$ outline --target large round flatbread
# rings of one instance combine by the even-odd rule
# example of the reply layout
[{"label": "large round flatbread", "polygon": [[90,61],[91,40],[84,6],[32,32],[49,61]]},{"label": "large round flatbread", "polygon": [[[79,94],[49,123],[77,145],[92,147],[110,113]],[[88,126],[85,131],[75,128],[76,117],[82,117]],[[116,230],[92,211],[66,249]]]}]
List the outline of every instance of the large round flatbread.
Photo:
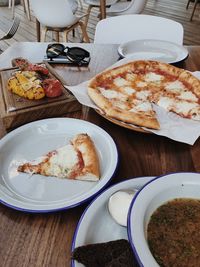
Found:
[{"label": "large round flatbread", "polygon": [[200,101],[200,81],[189,72],[183,69],[178,68],[168,64],[155,61],[149,61],[141,60],[139,61],[134,61],[118,67],[104,71],[91,80],[88,87],[88,93],[91,98],[102,111],[108,116],[119,120],[125,122],[149,128],[158,129],[160,128],[155,112],[153,109],[153,103],[163,108],[167,111],[173,112],[185,118],[200,120],[200,109],[199,105]]}]

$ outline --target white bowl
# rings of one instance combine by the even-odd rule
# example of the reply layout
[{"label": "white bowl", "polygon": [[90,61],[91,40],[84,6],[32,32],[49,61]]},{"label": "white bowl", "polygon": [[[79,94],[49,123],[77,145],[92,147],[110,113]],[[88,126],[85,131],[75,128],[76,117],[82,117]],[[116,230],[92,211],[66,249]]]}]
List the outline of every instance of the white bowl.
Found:
[{"label": "white bowl", "polygon": [[151,216],[154,211],[160,206],[166,202],[175,198],[191,198],[200,199],[200,173],[173,173],[164,176],[158,177],[152,180],[148,183],[144,185],[140,191],[136,194],[132,202],[129,210],[128,219],[128,237],[130,242],[136,258],[140,266],[149,267],[154,267],[159,266],[152,254],[148,246],[147,239],[147,227]]}]

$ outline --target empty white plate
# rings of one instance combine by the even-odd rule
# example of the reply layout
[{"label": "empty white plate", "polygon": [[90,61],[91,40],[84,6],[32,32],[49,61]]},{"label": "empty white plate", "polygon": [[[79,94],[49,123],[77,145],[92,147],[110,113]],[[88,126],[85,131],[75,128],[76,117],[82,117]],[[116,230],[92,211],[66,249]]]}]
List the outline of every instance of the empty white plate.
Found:
[{"label": "empty white plate", "polygon": [[[0,140],[0,202],[15,209],[32,212],[47,212],[70,208],[79,205],[92,197],[108,183],[112,176],[116,168],[118,160],[118,156],[116,146],[113,140],[109,134],[101,128],[89,122],[81,120],[69,118],[55,118],[42,120],[27,124],[9,133]],[[54,177],[46,177],[35,174],[31,176],[25,173],[21,173],[17,171],[18,165],[24,161],[32,160],[68,143],[77,133],[86,133],[90,136],[94,143],[99,157],[100,163],[101,179],[97,182],[82,181],[65,179],[61,179]]]},{"label": "empty white plate", "polygon": [[183,60],[187,58],[188,54],[188,53],[187,49],[180,45],[170,42],[158,40],[151,40],[145,39],[147,40],[142,40],[130,41],[120,45],[118,49],[118,52],[121,57],[125,57],[130,58],[133,60],[154,60],[163,62],[168,63],[175,63]]}]

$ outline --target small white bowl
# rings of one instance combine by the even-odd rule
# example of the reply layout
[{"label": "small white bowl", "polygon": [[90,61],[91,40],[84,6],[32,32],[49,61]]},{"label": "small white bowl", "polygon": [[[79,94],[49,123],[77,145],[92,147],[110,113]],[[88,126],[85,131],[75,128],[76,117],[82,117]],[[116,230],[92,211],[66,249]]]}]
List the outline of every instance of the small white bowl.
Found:
[{"label": "small white bowl", "polygon": [[143,187],[135,196],[132,202],[129,210],[128,219],[128,237],[130,242],[136,258],[140,266],[157,267],[159,266],[150,251],[147,241],[147,227],[151,216],[156,209],[163,204],[170,200],[177,198],[189,198],[200,199],[200,173],[186,173],[174,173],[159,177],[152,180]]}]

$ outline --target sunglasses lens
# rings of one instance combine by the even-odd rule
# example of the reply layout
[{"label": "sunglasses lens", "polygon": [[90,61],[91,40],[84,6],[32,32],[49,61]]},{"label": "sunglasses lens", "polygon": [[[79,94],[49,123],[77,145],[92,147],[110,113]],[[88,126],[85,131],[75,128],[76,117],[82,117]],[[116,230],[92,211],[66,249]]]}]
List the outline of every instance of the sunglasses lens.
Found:
[{"label": "sunglasses lens", "polygon": [[79,62],[85,58],[90,56],[89,52],[81,48],[77,47],[71,47],[73,48],[68,48],[67,54],[66,52],[68,58],[72,61],[77,62]]},{"label": "sunglasses lens", "polygon": [[57,57],[61,54],[62,54],[65,48],[62,44],[51,44],[53,45],[48,45],[46,52],[48,58],[53,58]]},{"label": "sunglasses lens", "polygon": [[58,43],[53,43],[55,44],[49,44],[46,50],[46,55],[48,59],[50,59],[51,62],[55,62],[60,60],[64,60],[66,62],[74,64],[79,66],[88,64],[90,60],[90,53],[86,50],[82,48],[78,47],[66,47],[62,44]]}]

